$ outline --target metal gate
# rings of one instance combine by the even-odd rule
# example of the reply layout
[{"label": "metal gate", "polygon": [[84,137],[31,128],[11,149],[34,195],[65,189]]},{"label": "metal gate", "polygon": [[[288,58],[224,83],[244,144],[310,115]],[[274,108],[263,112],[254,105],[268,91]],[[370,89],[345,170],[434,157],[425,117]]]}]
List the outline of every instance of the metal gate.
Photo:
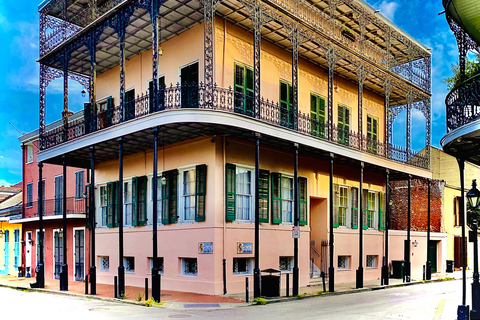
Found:
[{"label": "metal gate", "polygon": [[326,240],[322,240],[321,243],[321,264],[320,268],[321,270],[326,276],[328,279],[328,271],[329,251],[329,242]]}]

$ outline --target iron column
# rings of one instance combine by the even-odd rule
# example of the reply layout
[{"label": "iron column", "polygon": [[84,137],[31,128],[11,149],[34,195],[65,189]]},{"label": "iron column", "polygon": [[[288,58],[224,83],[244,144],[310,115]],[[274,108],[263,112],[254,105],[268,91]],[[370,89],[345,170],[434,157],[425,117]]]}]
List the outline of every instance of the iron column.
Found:
[{"label": "iron column", "polygon": [[[118,140],[119,146],[119,174],[118,195],[118,199],[117,214],[119,230],[119,256],[118,279],[118,293],[119,297],[125,296],[125,270],[123,262],[123,191],[123,143],[123,139],[121,136]],[[112,217],[113,221],[115,218],[113,215]]]},{"label": "iron column", "polygon": [[90,251],[91,255],[90,262],[90,270],[89,275],[91,288],[90,292],[91,296],[96,294],[96,267],[95,258],[96,260],[95,251],[95,230],[96,226],[95,219],[95,166],[95,146],[90,146],[90,193],[89,205],[90,223],[91,227],[90,230],[91,244]]},{"label": "iron column", "polygon": [[359,266],[356,272],[356,288],[363,288],[363,218],[365,213],[363,211],[363,186],[364,168],[364,164],[362,161],[360,164],[360,178],[359,187],[360,191],[359,204],[360,215],[359,216]]},{"label": "iron column", "polygon": [[[298,217],[299,202],[298,195],[299,197],[298,186],[298,144],[295,143],[294,146],[295,149],[294,154],[294,226],[297,227],[299,226],[299,215]],[[294,238],[294,257],[293,280],[293,286],[292,290],[293,296],[297,296],[299,289],[299,278],[298,255],[298,238]]]},{"label": "iron column", "polygon": [[39,227],[39,261],[37,267],[37,288],[44,288],[45,283],[44,262],[44,240],[43,221],[44,201],[43,203],[44,194],[42,172],[43,166],[43,162],[38,162],[39,172],[38,195],[38,205]]},{"label": "iron column", "polygon": [[62,156],[63,172],[62,198],[63,220],[63,237],[62,235],[63,243],[63,261],[62,269],[60,277],[60,291],[68,291],[68,275],[67,252],[67,216],[66,185],[66,177],[67,173],[66,166],[66,156],[64,155]]},{"label": "iron column", "polygon": [[333,224],[334,212],[333,199],[334,195],[333,188],[333,176],[334,154],[330,152],[330,162],[329,185],[329,213],[330,211],[329,220],[329,261],[328,279],[329,287],[329,292],[334,292],[334,236],[333,231],[334,229]]},{"label": "iron column", "polygon": [[254,256],[255,254],[254,260],[255,264],[254,271],[254,298],[260,297],[260,279],[259,256],[259,214],[260,216],[259,207],[259,152],[260,134],[256,133],[255,154],[255,244],[254,251],[255,249]]},{"label": "iron column", "polygon": [[411,253],[410,254],[411,240],[411,233],[410,235],[411,227],[411,175],[408,175],[408,191],[407,212],[407,239],[405,243],[404,244],[405,248],[404,249],[404,253],[406,273],[406,282],[410,282],[411,280],[411,263],[410,259]]},{"label": "iron column", "polygon": [[390,207],[389,200],[390,196],[389,185],[389,169],[387,169],[386,172],[386,177],[385,200],[386,205],[385,210],[385,255],[383,260],[382,275],[383,279],[383,283],[381,284],[388,285],[389,283],[389,265],[388,261],[389,251],[389,237],[388,233],[389,229],[389,205]]},{"label": "iron column", "polygon": [[430,250],[430,233],[431,229],[430,226],[431,220],[430,222],[431,216],[431,206],[430,208],[431,202],[431,179],[428,179],[428,189],[427,210],[427,251],[426,272],[426,280],[431,280],[431,271]]},{"label": "iron column", "polygon": [[461,190],[460,210],[462,233],[462,244],[461,248],[462,262],[462,304],[458,306],[457,313],[457,320],[467,320],[469,317],[469,307],[466,303],[466,268],[467,264],[466,259],[466,235],[465,202],[465,195],[464,172],[464,160],[456,158],[459,166]]},{"label": "iron column", "polygon": [[157,231],[158,221],[158,204],[157,200],[158,196],[158,171],[158,162],[158,128],[154,128],[153,130],[153,183],[152,187],[153,199],[153,251],[152,286],[152,298],[156,301],[160,302],[160,284],[159,279],[158,256]]},{"label": "iron column", "polygon": [[[470,319],[480,319],[480,288],[478,268],[478,219],[476,210],[478,205],[477,202],[476,206],[471,208],[473,212],[471,213],[473,217],[473,226],[471,234],[473,238],[474,248],[474,268],[473,272],[472,293],[472,309],[470,313]],[[472,182],[472,190],[479,190],[476,187],[476,182],[475,178]],[[467,198],[470,194],[470,191],[467,195]]]}]

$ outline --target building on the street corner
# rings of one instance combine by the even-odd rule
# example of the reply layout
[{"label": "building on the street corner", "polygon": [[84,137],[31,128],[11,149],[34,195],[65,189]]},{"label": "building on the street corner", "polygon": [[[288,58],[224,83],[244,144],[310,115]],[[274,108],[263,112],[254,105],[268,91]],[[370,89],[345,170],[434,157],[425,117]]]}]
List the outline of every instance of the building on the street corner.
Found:
[{"label": "building on the street corner", "polygon": [[[425,117],[425,145],[430,145],[431,52],[362,1],[296,1],[212,0],[164,1],[148,0],[87,2],[83,5],[59,0],[46,0],[40,6],[40,97],[39,150],[34,163],[53,164],[88,169],[94,186],[89,209],[96,219],[94,260],[97,282],[112,284],[118,274],[120,287],[125,270],[125,285],[143,286],[154,264],[152,247],[157,246],[162,289],[214,294],[243,292],[247,276],[251,282],[256,262],[261,270],[272,268],[287,274],[299,270],[299,286],[306,286],[314,276],[326,271],[329,283],[356,281],[361,288],[364,280],[379,279],[392,258],[387,253],[405,249],[387,245],[386,222],[388,191],[387,180],[430,179],[429,154],[415,154],[411,145],[411,109],[419,109]],[[64,108],[61,122],[52,129],[45,125],[46,91],[51,79],[64,78]],[[78,80],[89,94],[83,112],[70,116],[68,104],[68,79]],[[407,114],[407,138],[404,148],[393,145],[393,122],[402,111]],[[299,213],[298,266],[291,233]],[[255,261],[255,213],[259,211],[259,261]],[[67,192],[73,192],[73,178],[67,179]],[[158,215],[157,234],[153,225],[155,207]]]},{"label": "building on the street corner", "polygon": [[[87,170],[82,168],[67,167],[65,177],[62,166],[45,163],[42,170],[43,204],[44,255],[45,265],[45,278],[50,279],[59,279],[64,255],[64,243],[63,220],[64,208],[66,212],[66,249],[68,265],[72,266],[68,271],[68,280],[73,281],[83,281],[88,270],[89,258],[89,232],[86,226],[86,207],[85,186],[88,181]],[[22,225],[22,232],[21,239],[24,244],[23,263],[25,270],[25,275],[36,276],[36,269],[39,259],[39,200],[38,196],[39,176],[37,157],[38,151],[38,129],[23,135],[19,138],[22,148],[23,196],[21,215],[14,222]],[[53,129],[61,125],[61,120],[46,126]]]}]

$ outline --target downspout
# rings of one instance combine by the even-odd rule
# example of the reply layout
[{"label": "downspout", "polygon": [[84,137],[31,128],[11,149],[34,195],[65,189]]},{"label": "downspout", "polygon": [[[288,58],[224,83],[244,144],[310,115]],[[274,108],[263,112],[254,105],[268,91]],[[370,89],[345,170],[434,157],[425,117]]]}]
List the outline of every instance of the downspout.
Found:
[{"label": "downspout", "polygon": [[[226,159],[225,148],[226,144],[225,140],[225,136],[223,136],[222,143],[222,175],[223,181],[222,179],[223,189],[222,187],[223,193],[223,197],[222,195],[223,203],[223,207],[224,209],[226,205],[225,200],[226,190],[226,186],[225,182],[226,180],[225,163]],[[223,260],[223,291],[225,295],[227,293],[226,284],[226,264],[225,249],[226,243],[225,239],[226,235],[226,220],[224,216],[223,219],[223,254],[222,252]]]}]

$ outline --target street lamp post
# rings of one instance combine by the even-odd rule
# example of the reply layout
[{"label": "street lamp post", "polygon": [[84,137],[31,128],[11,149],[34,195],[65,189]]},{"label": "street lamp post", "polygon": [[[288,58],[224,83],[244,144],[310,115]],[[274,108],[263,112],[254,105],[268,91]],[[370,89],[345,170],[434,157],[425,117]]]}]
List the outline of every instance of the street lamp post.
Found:
[{"label": "street lamp post", "polygon": [[[473,217],[473,232],[472,232],[474,247],[474,269],[472,287],[472,309],[470,313],[470,319],[480,319],[480,288],[478,268],[478,220],[475,211]],[[472,188],[467,194],[467,198],[470,205],[474,211],[478,206],[480,198],[480,191],[476,187],[476,178],[472,182]]]}]

